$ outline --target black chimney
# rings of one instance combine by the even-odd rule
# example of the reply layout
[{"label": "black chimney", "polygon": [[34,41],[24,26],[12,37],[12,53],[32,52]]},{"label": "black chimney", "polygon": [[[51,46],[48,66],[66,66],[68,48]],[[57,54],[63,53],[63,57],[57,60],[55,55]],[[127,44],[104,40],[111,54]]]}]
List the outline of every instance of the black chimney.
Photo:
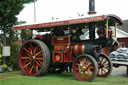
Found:
[{"label": "black chimney", "polygon": [[[90,22],[89,25],[89,39],[92,41],[96,40],[95,39],[95,22]],[[89,12],[88,13],[89,15],[96,14],[95,9],[95,1],[93,0],[89,0]]]},{"label": "black chimney", "polygon": [[89,0],[89,12],[88,13],[89,15],[96,14],[95,9],[95,0]]}]

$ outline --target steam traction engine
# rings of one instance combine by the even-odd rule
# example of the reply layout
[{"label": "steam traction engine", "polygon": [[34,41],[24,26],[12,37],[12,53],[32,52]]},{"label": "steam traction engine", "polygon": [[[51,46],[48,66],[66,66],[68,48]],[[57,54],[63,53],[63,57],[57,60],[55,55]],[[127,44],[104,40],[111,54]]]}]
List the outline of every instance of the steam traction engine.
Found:
[{"label": "steam traction engine", "polygon": [[[109,76],[112,70],[112,65],[111,61],[107,55],[101,53],[106,53],[106,54],[112,51],[118,47],[118,41],[116,41],[116,31],[117,25],[122,25],[122,22],[120,18],[114,15],[102,15],[104,16],[99,16],[95,17],[85,18],[70,20],[54,22],[38,24],[31,25],[17,26],[16,26],[11,29],[16,30],[29,29],[36,30],[39,32],[50,32],[42,35],[38,35],[32,39],[25,42],[22,46],[19,52],[19,63],[20,67],[24,74],[28,75],[29,76],[37,76],[44,75],[46,71],[47,72],[64,72],[68,65],[72,63],[72,66],[73,72],[77,79],[81,80],[82,81],[88,81],[92,80],[97,76],[104,77]],[[83,30],[88,30],[89,28],[89,33],[83,32]],[[88,33],[89,37],[87,38],[87,33]]]}]

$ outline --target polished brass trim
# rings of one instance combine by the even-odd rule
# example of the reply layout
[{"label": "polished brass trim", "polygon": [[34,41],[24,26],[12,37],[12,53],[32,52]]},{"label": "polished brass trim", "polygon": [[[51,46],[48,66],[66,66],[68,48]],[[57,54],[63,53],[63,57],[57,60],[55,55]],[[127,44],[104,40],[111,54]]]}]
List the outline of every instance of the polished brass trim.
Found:
[{"label": "polished brass trim", "polygon": [[77,57],[78,53],[78,44],[75,44],[74,49],[75,54]]},{"label": "polished brass trim", "polygon": [[61,40],[59,41],[64,40],[64,37],[58,37],[57,39],[58,41]]},{"label": "polished brass trim", "polygon": [[108,18],[106,21],[106,38],[108,38]]},{"label": "polished brass trim", "polygon": [[82,54],[85,54],[85,49],[84,51],[85,47],[84,43],[82,43],[82,44]]},{"label": "polished brass trim", "polygon": [[115,23],[115,37],[117,37],[117,23]]}]

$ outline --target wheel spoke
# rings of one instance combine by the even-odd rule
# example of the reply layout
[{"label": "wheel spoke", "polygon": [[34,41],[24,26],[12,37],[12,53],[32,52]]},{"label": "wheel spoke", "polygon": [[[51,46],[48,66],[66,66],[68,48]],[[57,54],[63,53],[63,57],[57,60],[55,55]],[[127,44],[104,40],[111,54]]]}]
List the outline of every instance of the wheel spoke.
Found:
[{"label": "wheel spoke", "polygon": [[82,66],[82,64],[77,64],[78,66]]},{"label": "wheel spoke", "polygon": [[39,55],[39,54],[43,52],[40,51],[34,55],[36,56],[35,57]]},{"label": "wheel spoke", "polygon": [[30,51],[29,53],[29,49],[28,51],[25,47],[24,49],[25,51],[31,55],[32,55]]},{"label": "wheel spoke", "polygon": [[85,58],[84,59],[83,57],[82,62],[85,62]]},{"label": "wheel spoke", "polygon": [[87,70],[88,76],[91,77],[90,72],[87,68]]},{"label": "wheel spoke", "polygon": [[37,56],[39,56],[43,57],[42,56],[42,53]]},{"label": "wheel spoke", "polygon": [[84,63],[82,61],[82,60],[79,60],[80,64]]},{"label": "wheel spoke", "polygon": [[82,58],[80,58],[79,61],[82,61]]},{"label": "wheel spoke", "polygon": [[39,72],[38,68],[39,68],[37,64],[36,66],[36,72]]},{"label": "wheel spoke", "polygon": [[30,44],[29,44],[33,51],[33,47],[31,42]]},{"label": "wheel spoke", "polygon": [[29,58],[31,55],[27,53],[26,54]]},{"label": "wheel spoke", "polygon": [[105,74],[106,73],[104,69],[102,67],[101,70],[102,74]]},{"label": "wheel spoke", "polygon": [[38,66],[41,67],[41,65],[36,61],[35,61]]},{"label": "wheel spoke", "polygon": [[21,59],[29,59],[29,57],[23,57],[22,55]]},{"label": "wheel spoke", "polygon": [[102,63],[104,64],[108,61],[106,60]]},{"label": "wheel spoke", "polygon": [[89,60],[87,59],[86,59],[86,63],[87,65]]},{"label": "wheel spoke", "polygon": [[98,74],[99,75],[100,75],[100,71],[101,69],[99,67]]},{"label": "wheel spoke", "polygon": [[102,67],[101,69],[101,73],[104,74],[103,72],[104,72]]},{"label": "wheel spoke", "polygon": [[35,47],[34,52],[34,56],[36,53],[37,47]]},{"label": "wheel spoke", "polygon": [[79,71],[80,74],[82,71],[80,68],[75,69]]},{"label": "wheel spoke", "polygon": [[34,68],[33,66],[34,71],[36,71],[36,64],[34,62],[33,64]]},{"label": "wheel spoke", "polygon": [[87,75],[84,71],[85,78],[87,78]]},{"label": "wheel spoke", "polygon": [[33,64],[29,72],[30,73],[31,73],[34,67]]},{"label": "wheel spoke", "polygon": [[24,64],[24,68],[25,68],[32,63],[30,62],[28,63],[25,65]]},{"label": "wheel spoke", "polygon": [[108,67],[110,65],[108,64],[104,64],[104,67]]},{"label": "wheel spoke", "polygon": [[26,63],[30,62],[30,60],[24,60],[25,64]]},{"label": "wheel spoke", "polygon": [[43,58],[35,58],[38,60],[43,60]]},{"label": "wheel spoke", "polygon": [[101,75],[104,75],[103,70],[103,68],[101,68]]},{"label": "wheel spoke", "polygon": [[106,64],[105,63],[104,68],[109,69],[109,64]]},{"label": "wheel spoke", "polygon": [[84,71],[81,76],[82,79],[84,75]]},{"label": "wheel spoke", "polygon": [[86,66],[88,67],[93,64],[91,63],[90,63]]},{"label": "wheel spoke", "polygon": [[104,59],[104,57],[102,57],[100,63],[102,63]]},{"label": "wheel spoke", "polygon": [[94,69],[94,66],[90,66],[89,69]]},{"label": "wheel spoke", "polygon": [[38,60],[41,65],[44,64],[39,60]]},{"label": "wheel spoke", "polygon": [[29,49],[31,54],[33,54],[32,51],[32,49],[31,48],[27,48]]},{"label": "wheel spoke", "polygon": [[106,72],[103,67],[102,70],[105,74]]}]

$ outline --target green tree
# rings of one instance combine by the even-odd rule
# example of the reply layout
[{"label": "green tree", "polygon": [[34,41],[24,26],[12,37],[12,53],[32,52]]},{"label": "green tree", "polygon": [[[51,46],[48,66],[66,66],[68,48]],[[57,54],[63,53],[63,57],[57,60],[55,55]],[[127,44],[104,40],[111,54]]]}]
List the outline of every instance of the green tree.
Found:
[{"label": "green tree", "polygon": [[21,12],[24,7],[24,4],[30,3],[34,1],[35,0],[0,0],[0,30],[4,31],[3,32],[4,37],[3,35],[3,42],[4,40],[3,45],[6,45],[6,35],[10,29],[13,25],[17,24],[17,17],[16,16]]},{"label": "green tree", "polygon": [[17,65],[18,62],[17,59],[18,53],[18,49],[19,51],[20,46],[16,44],[10,44],[13,42],[19,40],[19,36],[18,33],[20,32],[11,30],[11,27],[14,25],[20,24],[23,21],[19,22],[16,20],[18,20],[16,16],[23,10],[24,6],[24,4],[32,3],[33,2],[37,0],[0,0],[0,42],[2,42],[2,45],[6,46],[6,44],[10,45],[11,47],[11,56],[6,58],[8,59],[6,60],[8,64],[9,66],[9,64],[12,65],[12,63],[14,67],[17,67],[18,63]]}]

